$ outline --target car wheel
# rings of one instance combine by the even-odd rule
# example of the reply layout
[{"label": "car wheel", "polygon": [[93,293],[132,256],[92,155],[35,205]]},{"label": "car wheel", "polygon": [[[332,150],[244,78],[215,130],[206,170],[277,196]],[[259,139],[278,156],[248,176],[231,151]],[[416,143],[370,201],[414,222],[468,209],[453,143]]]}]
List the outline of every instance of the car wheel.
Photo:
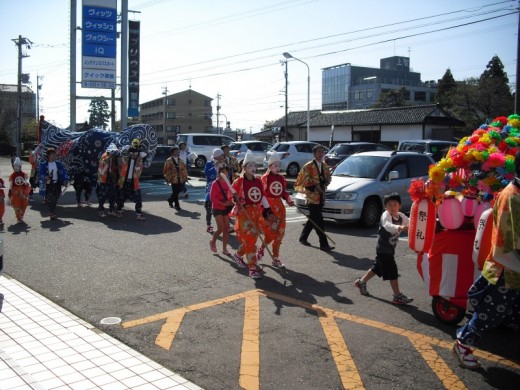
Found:
[{"label": "car wheel", "polygon": [[203,156],[198,156],[195,161],[194,163],[197,168],[201,169],[205,167],[206,162],[206,158]]},{"label": "car wheel", "polygon": [[381,211],[379,203],[374,199],[367,199],[364,204],[361,214],[360,222],[363,227],[368,228],[375,226],[379,220],[381,215]]},{"label": "car wheel", "polygon": [[456,325],[465,318],[466,310],[455,305],[451,303],[447,300],[439,296],[433,296],[432,299],[432,310],[435,316],[440,322],[451,325]]},{"label": "car wheel", "polygon": [[286,170],[287,176],[293,177],[297,176],[300,170],[299,166],[298,164],[293,162],[294,163],[290,163]]}]

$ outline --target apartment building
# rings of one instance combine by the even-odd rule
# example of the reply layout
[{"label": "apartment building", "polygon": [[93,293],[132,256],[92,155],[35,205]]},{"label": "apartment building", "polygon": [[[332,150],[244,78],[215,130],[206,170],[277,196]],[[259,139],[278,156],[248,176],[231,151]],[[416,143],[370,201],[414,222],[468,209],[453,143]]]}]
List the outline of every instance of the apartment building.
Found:
[{"label": "apartment building", "polygon": [[174,145],[178,134],[211,132],[213,127],[212,122],[212,106],[211,104],[213,99],[191,89],[169,95],[140,104],[140,121],[152,126],[156,129],[159,144],[170,145]]}]

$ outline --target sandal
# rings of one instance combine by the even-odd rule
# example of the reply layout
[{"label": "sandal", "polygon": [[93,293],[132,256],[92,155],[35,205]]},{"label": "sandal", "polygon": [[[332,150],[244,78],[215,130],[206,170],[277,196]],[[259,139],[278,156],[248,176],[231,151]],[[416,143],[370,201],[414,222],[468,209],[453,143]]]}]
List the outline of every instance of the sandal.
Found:
[{"label": "sandal", "polygon": [[223,255],[230,256],[231,254],[227,249],[223,249],[222,253]]},{"label": "sandal", "polygon": [[217,250],[216,243],[213,243],[211,239],[209,242],[210,250],[215,253],[217,252]]}]

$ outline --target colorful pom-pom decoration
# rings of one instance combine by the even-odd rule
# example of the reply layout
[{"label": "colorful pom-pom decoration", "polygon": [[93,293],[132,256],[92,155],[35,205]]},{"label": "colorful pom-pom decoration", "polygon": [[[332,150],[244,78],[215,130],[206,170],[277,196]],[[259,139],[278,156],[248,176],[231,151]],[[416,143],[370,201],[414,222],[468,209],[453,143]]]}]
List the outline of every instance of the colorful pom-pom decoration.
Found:
[{"label": "colorful pom-pom decoration", "polygon": [[[484,198],[479,194],[485,194],[491,198],[497,195],[511,181],[514,170],[514,156],[520,147],[520,115],[514,114],[509,116],[500,116],[493,119],[490,124],[486,124],[477,129],[469,136],[462,138],[457,146],[449,150],[447,155],[429,168],[429,180],[425,183],[423,193],[417,182],[409,187],[413,193],[420,196],[424,195],[440,205],[447,191],[463,192],[471,186],[481,192],[475,197],[480,201]],[[466,201],[462,209],[466,215],[473,210],[474,201]]]},{"label": "colorful pom-pom decoration", "polygon": [[441,204],[439,204],[437,212],[439,220],[443,227],[449,230],[455,230],[461,227],[464,221],[464,215],[462,211],[461,203],[456,197],[452,196],[445,196]]},{"label": "colorful pom-pom decoration", "polygon": [[428,252],[430,249],[434,238],[436,221],[436,205],[430,200],[428,198],[413,202],[410,213],[410,223],[408,231],[408,241],[410,249],[416,252]]}]

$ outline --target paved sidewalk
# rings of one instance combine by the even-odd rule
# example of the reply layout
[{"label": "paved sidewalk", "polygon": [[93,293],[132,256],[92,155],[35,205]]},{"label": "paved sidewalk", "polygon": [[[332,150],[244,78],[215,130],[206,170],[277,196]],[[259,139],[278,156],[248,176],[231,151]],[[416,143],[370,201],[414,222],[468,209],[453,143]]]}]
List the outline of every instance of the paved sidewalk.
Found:
[{"label": "paved sidewalk", "polygon": [[18,390],[33,389],[37,390],[66,389],[86,390],[91,389],[108,389],[112,390],[125,389],[156,389],[195,390],[199,387],[104,333],[8,276],[0,275],[0,390]]}]

